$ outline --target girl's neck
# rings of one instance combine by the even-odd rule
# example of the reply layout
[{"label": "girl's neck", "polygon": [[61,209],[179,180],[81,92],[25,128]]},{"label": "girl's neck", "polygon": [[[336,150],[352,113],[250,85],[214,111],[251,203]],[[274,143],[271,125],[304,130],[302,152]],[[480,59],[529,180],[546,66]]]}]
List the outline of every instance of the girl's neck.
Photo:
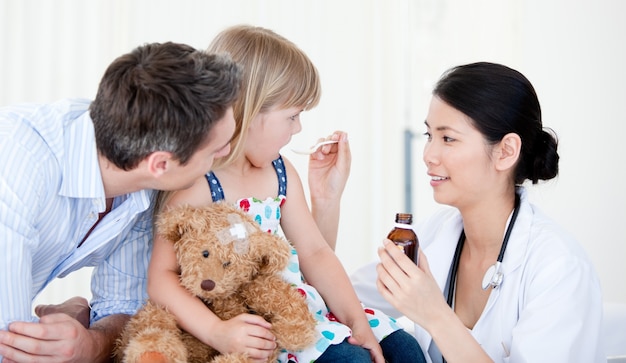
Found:
[{"label": "girl's neck", "polygon": [[247,175],[254,167],[247,158],[241,157],[234,160],[227,165],[218,168],[215,170],[238,176],[243,177]]}]

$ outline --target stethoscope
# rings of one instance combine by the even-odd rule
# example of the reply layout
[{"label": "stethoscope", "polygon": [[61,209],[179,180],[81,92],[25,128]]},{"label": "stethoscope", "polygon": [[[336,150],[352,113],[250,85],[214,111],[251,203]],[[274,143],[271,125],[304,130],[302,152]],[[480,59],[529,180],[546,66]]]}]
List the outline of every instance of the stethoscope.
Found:
[{"label": "stethoscope", "polygon": [[[489,267],[484,276],[482,282],[482,287],[485,291],[490,287],[497,288],[502,282],[503,278],[503,274],[500,270],[504,254],[506,250],[507,244],[518,214],[520,205],[520,196],[515,192],[515,205],[511,219],[507,227],[496,263]],[[465,235],[464,230],[462,230],[455,252],[453,259],[452,268],[450,274],[449,285],[447,297],[448,306],[453,306],[453,301],[456,285],[456,280],[460,257],[465,241]]]},{"label": "stethoscope", "polygon": [[[503,258],[508,242],[511,233],[519,211],[520,203],[520,196],[515,192],[515,201],[514,210],[504,236],[502,244],[496,263],[490,266],[483,277],[482,284],[483,290],[487,290],[490,287],[496,288],[501,285],[503,278],[503,274],[500,270]],[[453,301],[455,293],[457,273],[461,254],[465,240],[465,235],[464,230],[462,230],[455,252],[453,259],[452,268],[450,274],[447,298],[447,302],[450,307],[453,307],[454,302]],[[442,362],[446,363],[445,357],[442,357]]]}]

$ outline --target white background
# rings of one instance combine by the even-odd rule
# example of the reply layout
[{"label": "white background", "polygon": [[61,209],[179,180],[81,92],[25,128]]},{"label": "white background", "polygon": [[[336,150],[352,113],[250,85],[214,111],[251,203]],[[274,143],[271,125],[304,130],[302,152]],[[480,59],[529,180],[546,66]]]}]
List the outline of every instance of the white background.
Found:
[{"label": "white background", "polygon": [[[601,278],[605,301],[626,302],[626,192],[624,187],[626,120],[626,2],[619,0],[473,0],[340,0],[247,0],[230,1],[186,0],[0,0],[0,106],[26,101],[46,102],[66,97],[94,97],[101,74],[114,58],[145,42],[178,41],[203,49],[226,26],[243,23],[269,27],[298,44],[318,66],[323,82],[323,100],[317,108],[302,115],[304,131],[295,137],[291,146],[305,146],[339,128],[349,132],[353,156],[352,174],[342,201],[341,225],[337,253],[349,272],[376,257],[375,250],[392,225],[394,214],[404,210],[403,131],[407,129],[421,135],[432,86],[442,72],[450,66],[481,60],[503,63],[523,72],[535,86],[542,105],[544,125],[555,129],[560,139],[560,176],[551,182],[531,188],[531,198],[575,236],[589,253]],[[424,140],[417,136],[413,142],[412,203],[416,221],[440,207],[433,202],[421,157]],[[77,294],[89,296],[89,276],[87,270],[55,282],[36,300],[54,303]],[[286,148],[283,154],[295,163],[306,183],[306,157],[296,156]]]}]

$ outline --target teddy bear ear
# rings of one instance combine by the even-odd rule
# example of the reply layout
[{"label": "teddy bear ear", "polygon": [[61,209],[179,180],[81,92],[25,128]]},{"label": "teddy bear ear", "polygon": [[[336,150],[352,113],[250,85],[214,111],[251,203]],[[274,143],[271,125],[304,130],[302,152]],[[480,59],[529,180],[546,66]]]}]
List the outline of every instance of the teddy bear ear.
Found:
[{"label": "teddy bear ear", "polygon": [[173,242],[177,242],[182,238],[184,234],[190,230],[194,217],[197,219],[196,208],[185,206],[178,207],[175,207],[164,211],[157,217],[156,226],[157,233],[169,240]]},{"label": "teddy bear ear", "polygon": [[259,232],[250,236],[251,253],[257,260],[259,268],[259,274],[274,274],[279,273],[287,267],[291,253],[291,249],[286,241],[281,237],[264,232]]}]

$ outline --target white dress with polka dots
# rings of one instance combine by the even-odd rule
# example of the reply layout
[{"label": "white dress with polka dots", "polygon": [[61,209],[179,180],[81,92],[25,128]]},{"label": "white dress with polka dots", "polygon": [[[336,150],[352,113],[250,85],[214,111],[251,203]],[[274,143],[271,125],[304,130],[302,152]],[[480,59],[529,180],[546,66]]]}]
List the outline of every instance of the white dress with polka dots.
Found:
[{"label": "white dress with polka dots", "polygon": [[[313,347],[300,351],[284,351],[279,355],[278,362],[282,363],[307,362],[312,362],[320,356],[330,344],[338,344],[351,335],[351,330],[345,325],[339,322],[329,310],[321,296],[315,288],[304,281],[299,265],[298,254],[292,246],[292,252],[287,269],[282,272],[282,277],[300,291],[305,297],[310,310],[317,322],[316,329],[319,337]],[[238,203],[239,207],[250,214],[261,225],[262,229],[272,233],[277,233],[280,220],[280,207],[285,199],[284,195],[276,198],[268,198],[264,201],[253,198],[241,199]],[[379,341],[400,328],[393,319],[376,310],[364,308],[370,324]]]},{"label": "white dress with polka dots", "polygon": [[[282,351],[278,358],[278,363],[305,363],[314,362],[330,345],[339,344],[352,335],[349,327],[339,322],[329,310],[319,292],[312,286],[306,283],[300,270],[298,256],[296,250],[290,244],[292,253],[287,267],[282,274],[283,278],[299,291],[305,298],[310,311],[317,321],[316,330],[318,334],[318,338],[314,345],[301,351]],[[281,214],[281,207],[286,199],[286,180],[282,166],[282,159],[277,159],[274,164],[279,180],[279,196],[275,198],[258,199],[253,197],[240,199],[235,205],[249,214],[260,225],[261,229],[273,234],[277,234],[279,230]],[[377,310],[363,307],[375,335],[379,341],[400,328],[394,319]],[[221,186],[213,173],[208,173],[207,179],[211,188],[214,202],[224,199]],[[286,239],[284,243],[289,243]]]}]

